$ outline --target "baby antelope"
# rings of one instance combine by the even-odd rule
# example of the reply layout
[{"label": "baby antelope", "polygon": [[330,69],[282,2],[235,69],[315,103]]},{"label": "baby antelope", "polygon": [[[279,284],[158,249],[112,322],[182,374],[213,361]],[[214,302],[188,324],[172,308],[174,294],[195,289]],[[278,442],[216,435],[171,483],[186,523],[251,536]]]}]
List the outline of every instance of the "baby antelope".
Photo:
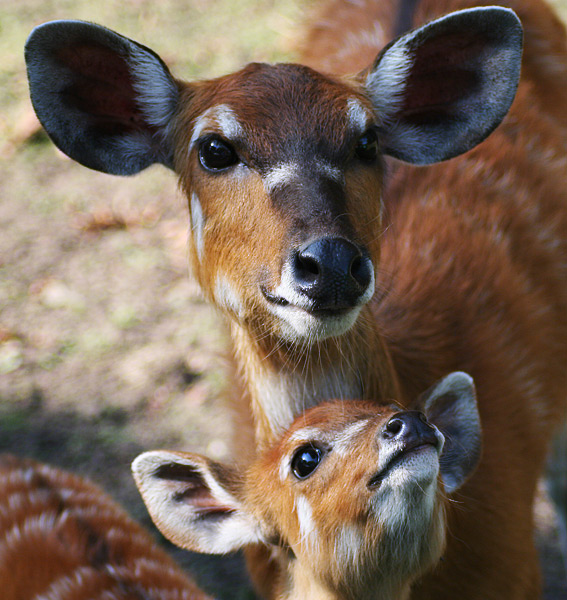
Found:
[{"label": "baby antelope", "polygon": [[338,401],[319,404],[298,417],[284,435],[263,453],[243,472],[233,466],[223,465],[196,454],[158,450],[141,454],[133,463],[133,475],[154,522],[166,537],[183,548],[206,553],[227,553],[255,543],[270,546],[278,575],[272,585],[273,599],[360,599],[401,600],[408,598],[413,580],[438,562],[447,543],[445,511],[448,495],[461,487],[478,463],[481,449],[481,430],[472,378],[462,372],[451,373],[420,398],[420,410],[407,411],[395,405],[381,406],[365,401]]}]

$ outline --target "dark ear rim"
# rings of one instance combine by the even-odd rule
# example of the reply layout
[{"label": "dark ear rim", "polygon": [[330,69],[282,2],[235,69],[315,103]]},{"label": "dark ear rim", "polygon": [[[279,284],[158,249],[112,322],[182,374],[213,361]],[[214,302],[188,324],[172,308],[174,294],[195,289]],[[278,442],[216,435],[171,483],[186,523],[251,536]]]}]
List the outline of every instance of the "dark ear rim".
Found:
[{"label": "dark ear rim", "polygon": [[[383,49],[366,75],[366,88],[375,107],[380,123],[379,131],[384,153],[406,162],[419,165],[426,165],[450,159],[471,149],[488,137],[506,115],[515,97],[520,77],[523,42],[523,32],[520,20],[511,9],[498,6],[472,8],[454,12],[437,19],[394,40]],[[457,119],[448,112],[450,119],[440,120],[441,127],[434,121],[414,124],[416,113],[407,113],[413,117],[405,123],[404,110],[404,95],[408,82],[412,82],[412,70],[415,60],[416,53],[420,46],[445,35],[454,33],[453,29],[475,31],[491,40],[493,57],[485,62],[491,67],[483,73],[481,89],[476,104],[467,100],[460,109],[461,117]],[[476,114],[483,120],[475,122],[468,116],[469,112]],[[488,84],[494,87],[494,93],[487,94]]]},{"label": "dark ear rim", "polygon": [[449,374],[420,396],[419,401],[428,420],[439,429],[446,439],[440,458],[440,473],[446,492],[451,493],[459,489],[473,474],[480,461],[482,453],[482,427],[476,399],[476,391],[473,378],[466,373],[457,371]]},{"label": "dark ear rim", "polygon": [[[169,125],[176,112],[179,100],[180,87],[160,57],[152,50],[103,26],[81,20],[55,20],[35,27],[26,41],[25,56],[32,104],[40,122],[57,147],[72,159],[89,168],[111,174],[122,175],[134,174],[158,162],[173,170],[173,148],[170,137]],[[72,83],[78,79],[74,71],[57,56],[63,49],[86,44],[112,52],[122,61],[131,77],[132,101],[136,107],[137,120],[124,118],[121,126],[125,133],[115,134],[106,131],[114,117],[110,117],[105,127],[98,127],[96,122],[105,116],[98,114],[93,116],[73,105],[72,96],[68,91]]]}]

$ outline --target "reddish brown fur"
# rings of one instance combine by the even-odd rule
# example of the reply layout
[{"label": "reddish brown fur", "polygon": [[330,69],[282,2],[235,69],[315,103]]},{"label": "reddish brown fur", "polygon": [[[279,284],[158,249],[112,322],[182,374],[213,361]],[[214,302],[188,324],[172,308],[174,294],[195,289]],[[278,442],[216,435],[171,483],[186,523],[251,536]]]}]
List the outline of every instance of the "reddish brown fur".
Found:
[{"label": "reddish brown fur", "polygon": [[25,459],[2,455],[0,459],[0,578],[3,600],[20,600],[35,598],[39,595],[47,600],[87,600],[104,596],[110,600],[204,600],[208,598],[177,568],[173,562],[133,520],[105,494],[90,482],[60,470]]},{"label": "reddish brown fur", "polygon": [[[384,193],[388,221],[381,227],[378,203],[382,174],[347,172],[345,202],[340,214],[348,214],[346,228],[368,247],[379,272],[377,296],[342,338],[300,347],[281,342],[271,316],[252,291],[258,283],[249,265],[263,265],[267,284],[278,279],[291,216],[273,207],[258,176],[251,173],[243,184],[211,178],[184,157],[188,132],[197,115],[213,104],[228,103],[249,126],[245,133],[268,155],[283,151],[275,141],[295,118],[296,106],[252,106],[242,78],[254,67],[221,80],[187,88],[193,100],[180,122],[178,164],[182,184],[189,196],[196,189],[207,217],[206,260],[201,263],[191,251],[197,278],[213,303],[216,273],[229,274],[241,297],[249,302],[246,314],[232,329],[240,387],[236,388],[245,421],[251,404],[259,445],[272,440],[279,427],[267,414],[258,389],[277,381],[286,389],[276,401],[290,406],[290,416],[328,396],[386,399],[400,394],[407,406],[439,377],[459,368],[475,378],[484,430],[485,454],[477,474],[456,497],[448,512],[449,536],[445,561],[415,587],[412,598],[535,598],[539,591],[539,575],[532,537],[532,507],[534,491],[551,438],[566,410],[567,302],[567,205],[565,187],[567,143],[567,49],[563,26],[544,3],[519,0],[508,3],[519,15],[525,27],[523,74],[515,103],[501,127],[476,149],[450,162],[418,169],[392,162]],[[391,34],[397,4],[331,2],[324,7],[324,24],[315,25],[307,38],[306,63],[317,68],[345,75],[367,66]],[[321,111],[306,111],[305,136],[321,125],[326,142],[343,143],[329,128],[341,126],[325,110],[350,95],[360,95],[355,79],[338,82],[317,77],[312,93],[320,94]],[[415,14],[414,25],[471,5],[470,0],[422,0]],[[340,45],[382,16],[385,36],[354,51]],[[250,432],[239,426],[241,449]],[[302,100],[313,108],[313,95]],[[368,14],[367,7],[374,6],[378,14]],[[259,122],[261,135],[251,130]]]}]

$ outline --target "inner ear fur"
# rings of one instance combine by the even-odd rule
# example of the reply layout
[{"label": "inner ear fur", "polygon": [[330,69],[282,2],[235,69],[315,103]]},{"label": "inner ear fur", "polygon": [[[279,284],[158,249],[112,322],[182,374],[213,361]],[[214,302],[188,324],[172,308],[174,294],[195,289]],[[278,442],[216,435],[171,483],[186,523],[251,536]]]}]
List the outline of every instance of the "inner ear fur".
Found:
[{"label": "inner ear fur", "polygon": [[366,87],[381,122],[379,131],[384,153],[404,161],[416,164],[429,164],[452,158],[474,147],[488,136],[506,115],[515,96],[520,76],[523,36],[520,21],[513,11],[500,7],[480,7],[451,13],[401,37],[385,47],[366,76]]},{"label": "inner ear fur", "polygon": [[153,451],[142,454],[131,464],[136,483],[153,521],[163,534],[175,544],[190,550],[213,554],[231,552],[249,544],[264,542],[260,524],[239,498],[240,480],[238,473],[233,469],[200,455],[166,451]]},{"label": "inner ear fur", "polygon": [[42,25],[33,30],[26,43],[25,52],[31,100],[39,120],[56,145],[71,158],[90,168],[112,174],[125,175],[134,174],[157,162],[173,169],[173,146],[168,126],[177,110],[180,88],[159,56],[147,47],[99,25],[80,21],[54,21]]},{"label": "inner ear fur", "polygon": [[439,429],[446,439],[440,458],[440,472],[446,491],[450,493],[460,488],[472,474],[480,461],[482,446],[482,428],[476,398],[476,392],[473,380],[469,375],[463,372],[454,372],[445,377],[420,397],[419,401],[429,421]]}]

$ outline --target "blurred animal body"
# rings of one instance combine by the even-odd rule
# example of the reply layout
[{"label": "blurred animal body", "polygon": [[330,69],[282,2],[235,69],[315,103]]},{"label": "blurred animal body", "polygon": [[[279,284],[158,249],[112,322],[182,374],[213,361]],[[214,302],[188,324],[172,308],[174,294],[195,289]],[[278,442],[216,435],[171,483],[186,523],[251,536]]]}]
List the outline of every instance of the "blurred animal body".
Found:
[{"label": "blurred animal body", "polygon": [[30,460],[0,454],[0,570],[1,596],[3,600],[90,600],[97,598],[108,600],[206,600],[210,597],[200,591],[156,544],[146,532],[100,489],[90,482],[64,471]]}]

